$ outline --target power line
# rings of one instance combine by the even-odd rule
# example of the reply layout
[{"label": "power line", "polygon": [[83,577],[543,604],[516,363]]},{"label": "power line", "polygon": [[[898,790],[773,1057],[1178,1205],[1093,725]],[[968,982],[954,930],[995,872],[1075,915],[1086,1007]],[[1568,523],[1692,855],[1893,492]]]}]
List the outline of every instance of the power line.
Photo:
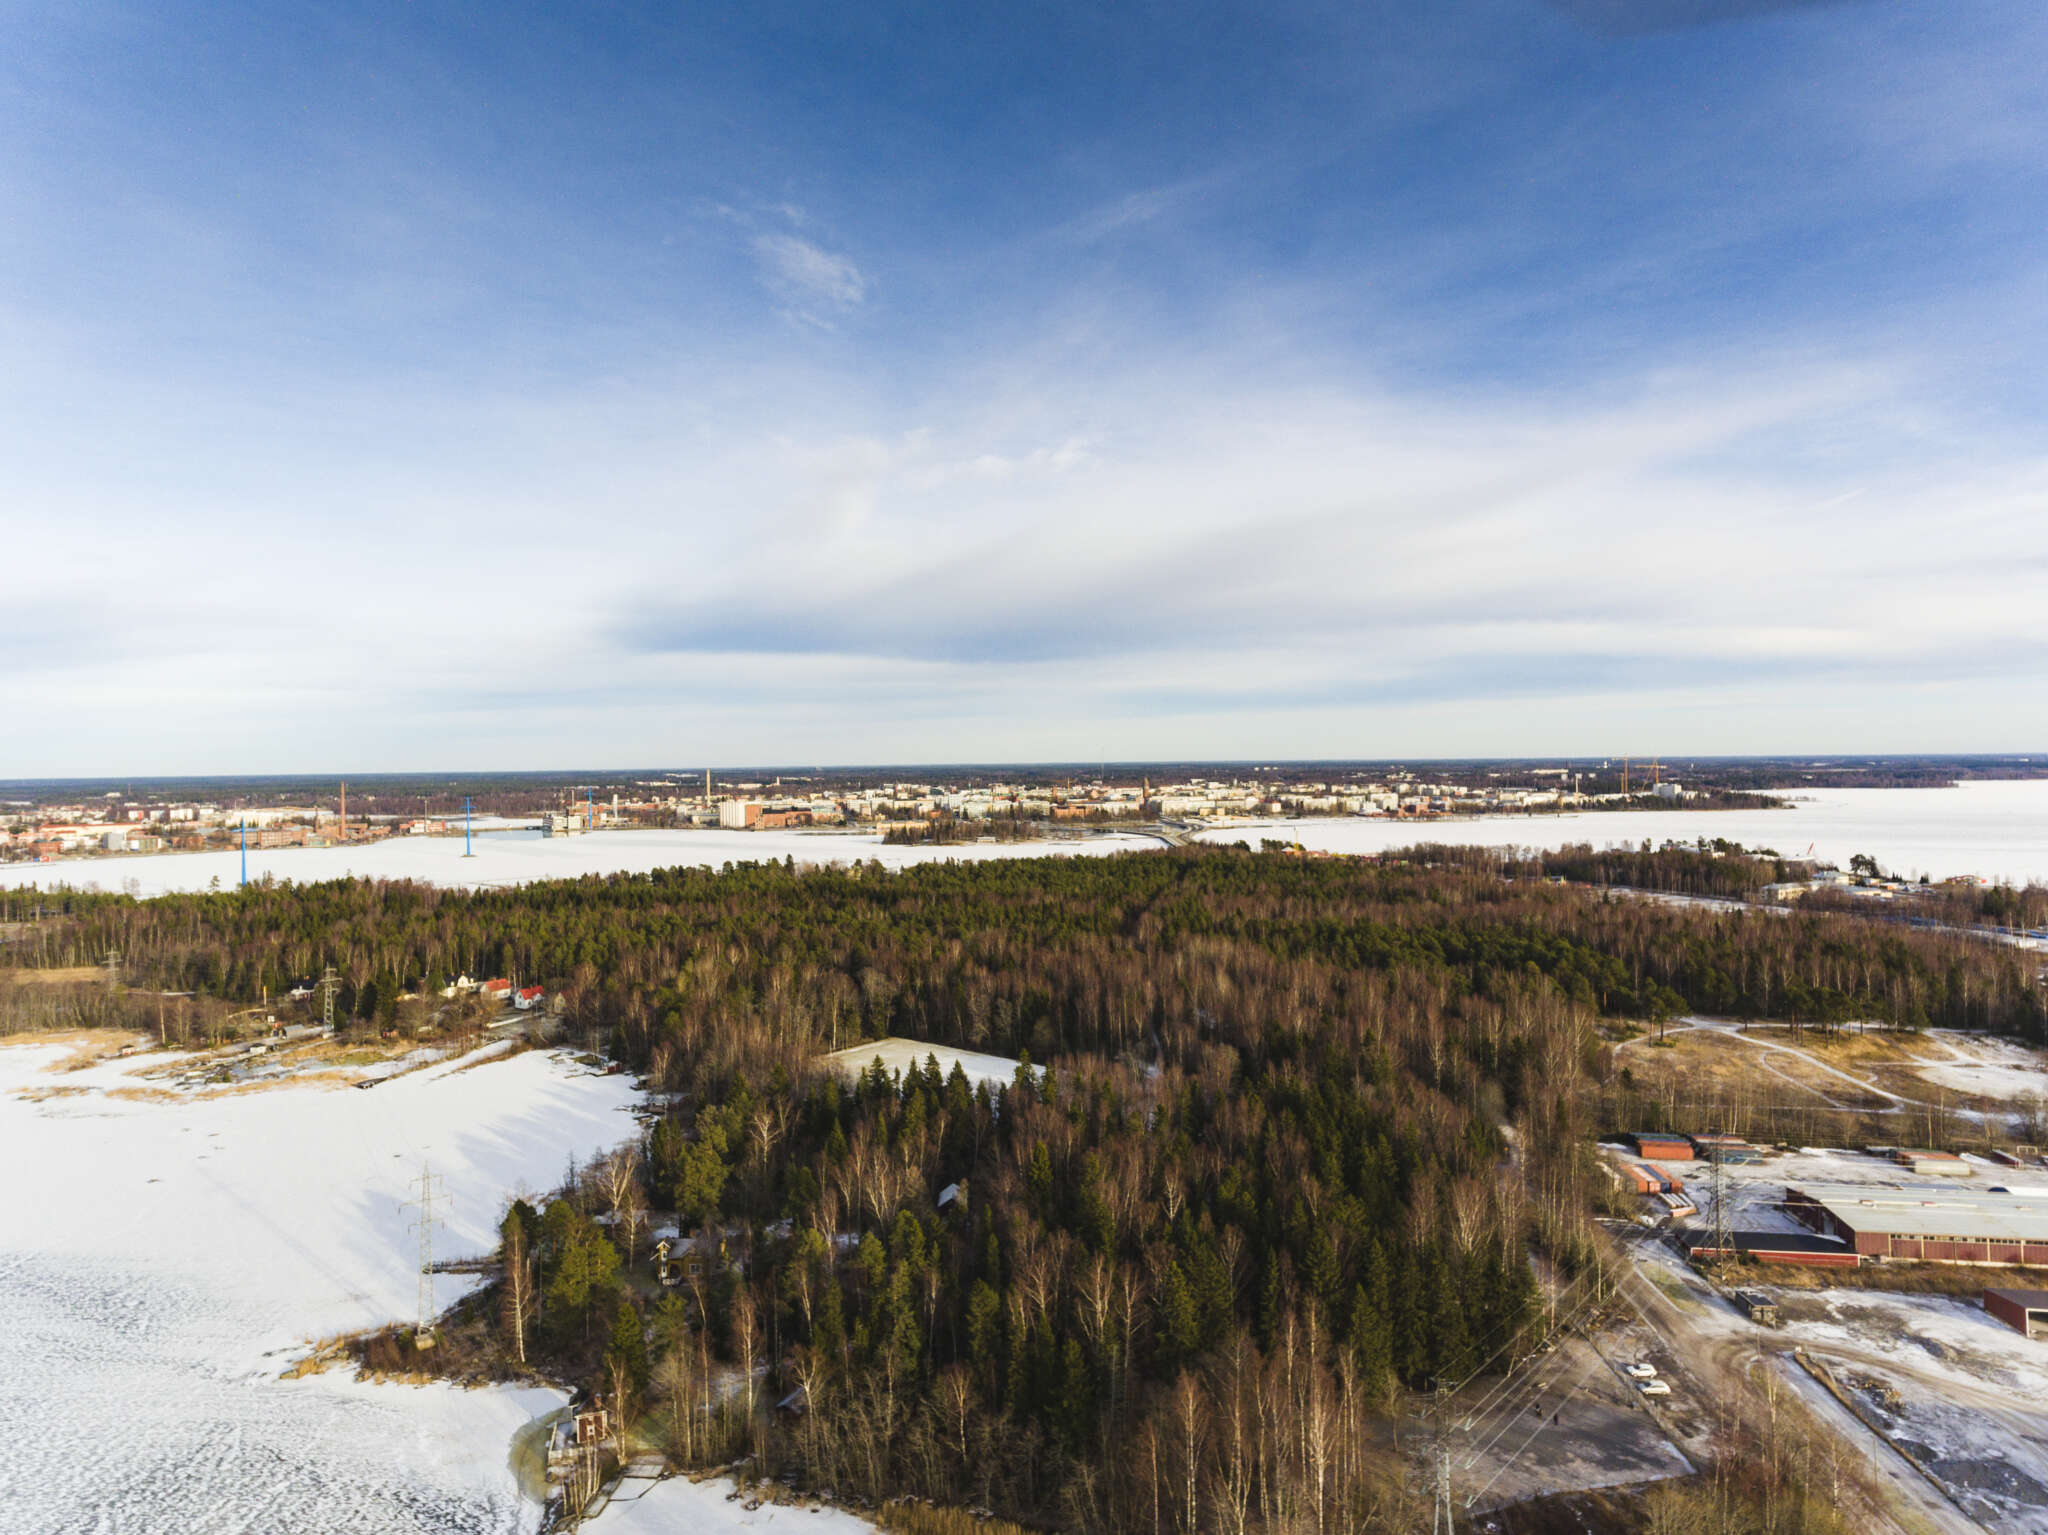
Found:
[{"label": "power line", "polygon": [[[1475,1505],[1507,1471],[1516,1464],[1545,1425],[1540,1420],[1516,1450],[1484,1485],[1467,1498],[1465,1505],[1468,1510]],[[1594,1365],[1604,1362],[1595,1350],[1593,1358],[1561,1395],[1560,1404],[1578,1390],[1592,1370]]]}]

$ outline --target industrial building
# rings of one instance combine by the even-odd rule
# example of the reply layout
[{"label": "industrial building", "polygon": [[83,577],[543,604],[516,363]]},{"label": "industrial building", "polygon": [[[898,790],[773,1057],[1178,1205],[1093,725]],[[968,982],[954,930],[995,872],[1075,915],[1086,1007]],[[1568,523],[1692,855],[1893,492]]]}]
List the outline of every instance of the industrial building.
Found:
[{"label": "industrial building", "polygon": [[1763,1153],[1742,1137],[1728,1134],[1711,1133],[1693,1135],[1688,1138],[1698,1159],[1734,1164],[1762,1162]]},{"label": "industrial building", "polygon": [[1690,1161],[1695,1158],[1691,1142],[1683,1135],[1640,1132],[1627,1135],[1622,1138],[1635,1148],[1639,1156],[1656,1161]]},{"label": "industrial building", "polygon": [[1840,1240],[1806,1233],[1775,1231],[1734,1231],[1729,1234],[1729,1247],[1719,1246],[1713,1231],[1687,1228],[1674,1232],[1675,1239],[1690,1261],[1699,1261],[1739,1256],[1759,1261],[1821,1267],[1855,1267],[1860,1261],[1857,1251]]},{"label": "industrial building", "polygon": [[1842,1240],[1861,1257],[1954,1263],[2048,1266],[2048,1190],[2030,1193],[1993,1188],[1965,1191],[1939,1187],[1899,1188],[1853,1184],[1805,1184],[1787,1188],[1785,1208],[1813,1230]]},{"label": "industrial building", "polygon": [[1983,1302],[1986,1312],[2029,1338],[2048,1339],[2048,1291],[1987,1288],[1983,1293]]},{"label": "industrial building", "polygon": [[1888,1154],[1892,1161],[1916,1174],[1939,1176],[1973,1176],[1973,1169],[1959,1154],[1944,1151],[1892,1148]]},{"label": "industrial building", "polygon": [[1632,1185],[1635,1193],[1646,1195],[1657,1195],[1682,1192],[1682,1185],[1679,1180],[1642,1163],[1625,1161],[1619,1164],[1623,1175]]}]

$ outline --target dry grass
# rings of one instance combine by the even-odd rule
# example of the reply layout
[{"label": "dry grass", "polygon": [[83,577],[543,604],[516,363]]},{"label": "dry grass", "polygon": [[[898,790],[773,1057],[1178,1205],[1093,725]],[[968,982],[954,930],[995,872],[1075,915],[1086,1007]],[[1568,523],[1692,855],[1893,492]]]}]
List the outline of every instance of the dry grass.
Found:
[{"label": "dry grass", "polygon": [[[1829,1107],[1828,1100],[1856,1107],[1879,1106],[1885,1101],[1872,1094],[1865,1103],[1856,1088],[1782,1052],[1768,1051],[1718,1033],[1690,1031],[1673,1034],[1664,1045],[1638,1040],[1617,1053],[1617,1065],[1627,1068],[1635,1082],[1651,1092],[1664,1085],[1675,1087],[1681,1097],[1692,1100],[1787,1099],[1802,1092],[1811,1096],[1816,1107]],[[1782,1076],[1762,1069],[1766,1063]]]},{"label": "dry grass", "polygon": [[362,1079],[349,1073],[334,1071],[296,1072],[284,1076],[221,1084],[199,1084],[194,1091],[206,1097],[233,1096],[286,1088],[317,1087],[350,1087],[358,1085]]},{"label": "dry grass", "polygon": [[1942,1057],[1924,1052],[1924,1043],[1910,1033],[1879,1032],[1867,1033],[1825,1033],[1815,1030],[1796,1031],[1782,1026],[1757,1026],[1747,1031],[1750,1038],[1796,1048],[1838,1067],[1939,1061]]},{"label": "dry grass", "polygon": [[1720,1277],[1728,1284],[1759,1283],[1782,1289],[1805,1291],[1844,1289],[1975,1298],[1986,1288],[2039,1289],[2043,1275],[2039,1269],[1927,1263],[1886,1263],[1847,1269],[1823,1269],[1791,1264],[1754,1263],[1731,1266]]},{"label": "dry grass", "polygon": [[906,1500],[885,1503],[870,1515],[873,1523],[891,1535],[1032,1535],[1022,1527],[996,1518],[980,1518],[967,1509]]},{"label": "dry grass", "polygon": [[450,1075],[496,1064],[509,1060],[533,1048],[532,1042],[523,1037],[510,1041],[509,1048],[480,1056],[474,1050],[451,1071]]},{"label": "dry grass", "polygon": [[48,1068],[53,1071],[69,1071],[92,1065],[114,1054],[125,1045],[147,1038],[134,1031],[122,1029],[73,1028],[73,1029],[25,1033],[0,1036],[0,1048],[9,1045],[59,1046],[70,1047],[72,1054]]},{"label": "dry grass", "polygon": [[282,1373],[284,1379],[298,1379],[324,1372],[333,1366],[351,1360],[351,1350],[359,1343],[361,1333],[342,1333],[311,1343],[307,1353]]},{"label": "dry grass", "polygon": [[35,985],[77,984],[82,982],[105,981],[107,972],[96,966],[74,966],[66,967],[30,968],[26,967],[10,969],[7,974],[16,984]]}]

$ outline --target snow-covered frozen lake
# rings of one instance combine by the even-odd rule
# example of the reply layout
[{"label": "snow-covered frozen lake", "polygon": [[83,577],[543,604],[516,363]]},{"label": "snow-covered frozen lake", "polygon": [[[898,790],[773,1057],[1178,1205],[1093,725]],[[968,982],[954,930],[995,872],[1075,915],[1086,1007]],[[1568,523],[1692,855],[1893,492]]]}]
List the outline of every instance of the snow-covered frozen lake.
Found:
[{"label": "snow-covered frozen lake", "polygon": [[[498,886],[589,874],[642,873],[665,867],[793,860],[802,865],[876,861],[892,868],[933,861],[1031,857],[1054,853],[1096,855],[1162,846],[1158,838],[1116,833],[1024,843],[982,843],[934,847],[885,845],[878,834],[797,829],[757,831],[703,830],[612,830],[570,837],[547,837],[532,831],[495,832],[473,838],[474,857],[466,857],[461,837],[403,837],[337,848],[249,850],[248,875],[307,883],[351,876],[421,880],[444,886]],[[0,884],[51,888],[61,884],[149,894],[233,887],[240,879],[240,851],[183,854],[116,855],[51,863],[0,865]]]},{"label": "snow-covered frozen lake", "polygon": [[[418,1254],[405,1207],[424,1160],[445,1182],[441,1255],[486,1251],[507,1194],[558,1182],[566,1155],[592,1156],[634,1135],[630,1081],[588,1072],[559,1056],[534,1053],[468,1070],[430,1068],[366,1090],[286,1088],[175,1101],[130,1097],[124,1065],[55,1072],[65,1046],[0,1043],[0,1157],[10,1188],[0,1238],[0,1482],[11,1530],[137,1535],[159,1532],[333,1532],[367,1535],[531,1531],[542,1510],[522,1495],[507,1460],[514,1431],[562,1402],[557,1392],[364,1385],[335,1373],[286,1382],[279,1375],[312,1340],[413,1315]],[[471,1279],[439,1278],[436,1304],[450,1304]]]},{"label": "snow-covered frozen lake", "polygon": [[1821,789],[1783,792],[1795,802],[1788,810],[1619,811],[1421,822],[1378,819],[1314,819],[1210,829],[1203,838],[1224,843],[1280,836],[1318,850],[1367,854],[1426,841],[1469,846],[1553,848],[1587,842],[1596,847],[1718,837],[1791,856],[1815,856],[1845,868],[1853,854],[1868,853],[1888,869],[1911,877],[1973,875],[2015,883],[2048,882],[2048,780],[1971,781],[1940,789]]}]

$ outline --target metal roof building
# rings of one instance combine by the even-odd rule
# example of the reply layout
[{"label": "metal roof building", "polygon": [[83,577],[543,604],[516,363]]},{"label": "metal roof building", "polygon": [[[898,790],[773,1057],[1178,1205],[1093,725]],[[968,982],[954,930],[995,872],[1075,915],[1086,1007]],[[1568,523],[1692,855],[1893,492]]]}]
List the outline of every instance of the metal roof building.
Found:
[{"label": "metal roof building", "polygon": [[1863,1257],[1943,1262],[2048,1266],[2048,1197],[1990,1191],[1964,1191],[1946,1187],[1903,1188],[1850,1184],[1804,1184],[1787,1187],[1786,1209],[1816,1231],[1840,1238]]},{"label": "metal roof building", "polygon": [[1674,1240],[1691,1261],[1741,1256],[1759,1261],[1819,1267],[1852,1267],[1861,1262],[1854,1248],[1841,1240],[1807,1233],[1739,1230],[1730,1232],[1730,1247],[1720,1247],[1713,1231],[1690,1228],[1674,1232]]}]

